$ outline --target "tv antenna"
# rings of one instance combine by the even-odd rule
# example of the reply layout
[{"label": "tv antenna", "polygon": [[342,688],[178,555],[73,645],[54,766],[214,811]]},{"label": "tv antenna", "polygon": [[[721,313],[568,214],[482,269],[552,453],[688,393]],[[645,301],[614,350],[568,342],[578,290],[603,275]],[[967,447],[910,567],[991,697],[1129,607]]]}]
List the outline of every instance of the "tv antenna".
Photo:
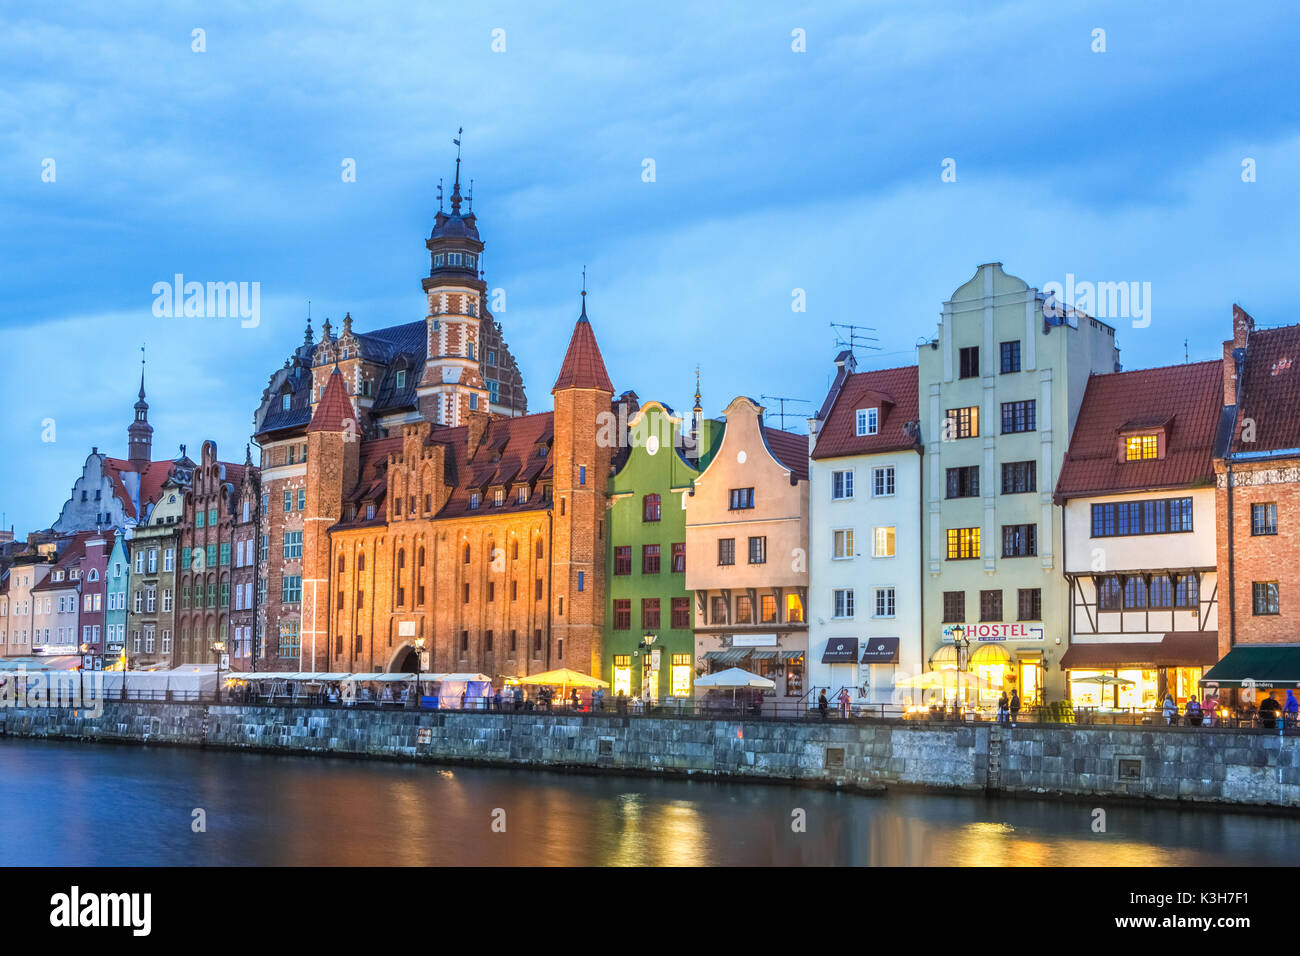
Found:
[{"label": "tv antenna", "polygon": [[876,329],[872,327],[831,322],[830,327],[835,330],[836,348],[846,348],[854,352],[859,348],[870,351],[880,351],[879,340]]},{"label": "tv antenna", "polygon": [[779,403],[778,417],[781,423],[780,428],[784,431],[784,418],[786,417],[785,406],[786,402],[810,404],[810,400],[800,398],[779,396],[762,395],[759,397],[765,401],[774,401]]}]

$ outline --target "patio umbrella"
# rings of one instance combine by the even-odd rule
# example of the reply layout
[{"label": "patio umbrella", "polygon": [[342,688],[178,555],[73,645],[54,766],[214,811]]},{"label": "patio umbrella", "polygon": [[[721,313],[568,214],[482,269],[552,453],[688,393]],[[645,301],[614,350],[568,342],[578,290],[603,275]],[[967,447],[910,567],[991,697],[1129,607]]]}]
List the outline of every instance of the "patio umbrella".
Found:
[{"label": "patio umbrella", "polygon": [[[1106,674],[1100,674],[1081,678],[1072,678],[1070,682],[1089,683],[1096,684],[1103,688],[1115,686],[1132,685],[1135,681]],[[1105,701],[1103,696],[1101,706],[1105,708]]]},{"label": "patio umbrella", "polygon": [[560,668],[555,670],[520,678],[518,683],[529,685],[553,685],[557,683],[562,685],[561,697],[562,701],[569,686],[589,688],[608,687],[608,683],[594,677],[566,668]]},{"label": "patio umbrella", "polygon": [[695,687],[729,688],[733,689],[733,705],[736,699],[736,691],[741,688],[775,689],[775,682],[769,679],[737,667],[733,667],[722,671],[697,678],[695,682]]}]

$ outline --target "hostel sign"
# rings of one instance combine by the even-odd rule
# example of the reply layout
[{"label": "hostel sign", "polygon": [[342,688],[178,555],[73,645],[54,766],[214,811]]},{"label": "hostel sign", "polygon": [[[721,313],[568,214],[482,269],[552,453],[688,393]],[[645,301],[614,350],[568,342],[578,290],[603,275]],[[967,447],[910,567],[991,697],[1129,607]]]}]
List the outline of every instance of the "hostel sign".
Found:
[{"label": "hostel sign", "polygon": [[942,632],[944,640],[955,640],[955,633],[959,628],[966,639],[983,642],[997,642],[1011,640],[1040,642],[1044,640],[1044,627],[1040,624],[1031,624],[1023,622],[980,622],[978,623],[945,625]]}]

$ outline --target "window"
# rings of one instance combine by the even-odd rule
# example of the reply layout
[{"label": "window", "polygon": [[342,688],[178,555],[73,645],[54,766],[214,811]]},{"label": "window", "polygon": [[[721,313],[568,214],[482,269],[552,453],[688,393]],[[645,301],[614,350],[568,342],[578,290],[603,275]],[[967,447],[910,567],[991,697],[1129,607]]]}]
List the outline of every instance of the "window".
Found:
[{"label": "window", "polygon": [[661,560],[660,545],[655,544],[651,545],[643,545],[642,550],[642,574],[659,574]]},{"label": "window", "polygon": [[761,623],[776,623],[778,619],[778,607],[776,595],[770,594],[763,594],[760,599],[760,603]]},{"label": "window", "polygon": [[721,596],[713,596],[711,604],[711,623],[716,624],[728,624],[728,605],[726,599]]},{"label": "window", "polygon": [[832,532],[832,559],[837,560],[853,559],[854,555],[854,529],[839,529]]},{"label": "window", "polygon": [[853,471],[833,471],[831,477],[832,489],[831,494],[832,500],[853,499]]},{"label": "window", "polygon": [[1001,404],[1001,430],[1003,434],[1026,432],[1036,430],[1036,400],[1006,402]]},{"label": "window", "polygon": [[1002,558],[1035,556],[1037,554],[1036,545],[1036,524],[1023,524],[1021,525],[1006,525],[1002,527]]},{"label": "window", "polygon": [[800,596],[796,593],[791,592],[786,595],[786,621],[789,623],[802,623],[804,619],[803,616],[803,605]]},{"label": "window", "polygon": [[671,695],[675,697],[689,697],[691,693],[691,679],[692,673],[691,654],[673,654],[671,658]]},{"label": "window", "polygon": [[579,485],[585,485],[586,470],[585,465],[579,466]]},{"label": "window", "polygon": [[980,527],[972,528],[947,529],[947,559],[954,560],[976,559],[980,557]]},{"label": "window", "polygon": [[965,621],[965,591],[949,591],[943,593],[943,622],[961,623]]},{"label": "window", "polygon": [[135,572],[138,574],[144,574],[144,568],[145,552],[141,550],[136,552],[135,557]]},{"label": "window", "polygon": [[[211,526],[216,526],[218,522],[218,508],[210,508],[208,511],[208,524]],[[305,494],[305,490],[304,492],[300,492],[300,494]]]},{"label": "window", "polygon": [[297,510],[304,511],[306,503],[306,488],[298,489],[297,496]]},{"label": "window", "polygon": [[1178,575],[1175,580],[1174,589],[1174,603],[1176,608],[1184,608],[1197,609],[1199,602],[1199,579],[1193,575]]},{"label": "window", "polygon": [[259,543],[259,548],[258,559],[263,562],[267,559],[269,547],[269,535],[264,534],[260,536]]},{"label": "window", "polygon": [[1253,611],[1254,615],[1276,615],[1280,613],[1279,584],[1275,581],[1267,582],[1252,582]]},{"label": "window", "polygon": [[405,388],[406,380],[406,372],[403,368],[396,371],[395,380],[395,387],[399,390]]},{"label": "window", "polygon": [[147,553],[147,567],[149,575],[157,573],[158,559],[158,550],[152,547]]},{"label": "window", "polygon": [[614,548],[614,575],[630,575],[632,568],[632,551],[631,546],[619,546]]},{"label": "window", "polygon": [[875,588],[875,617],[894,617],[896,612],[895,599],[895,588],[891,587]]},{"label": "window", "polygon": [[977,405],[967,407],[947,409],[944,433],[944,440],[954,440],[979,436],[979,409]]},{"label": "window", "polygon": [[752,509],[754,506],[754,488],[740,488],[730,490],[730,497],[729,510],[737,510]]},{"label": "window", "polygon": [[1159,443],[1157,434],[1131,435],[1125,438],[1125,460],[1132,461],[1154,459],[1158,458]]},{"label": "window", "polygon": [[293,498],[291,489],[284,491],[284,509],[285,513],[289,513],[292,509]]},{"label": "window", "polygon": [[745,594],[737,597],[736,602],[736,611],[735,624],[750,624],[754,623],[752,598],[749,595]]},{"label": "window", "polygon": [[895,494],[895,468],[891,466],[873,468],[872,493],[873,497],[891,496]]},{"label": "window", "polygon": [[1173,593],[1171,577],[1167,574],[1151,575],[1148,598],[1149,607],[1159,609],[1173,608]]},{"label": "window", "polygon": [[1251,504],[1251,536],[1277,535],[1277,503]]},{"label": "window", "polygon": [[206,512],[203,510],[198,510],[195,515],[195,524],[196,528],[201,528],[205,527]]},{"label": "window", "polygon": [[1002,592],[999,588],[992,590],[980,590],[980,621],[985,622],[1000,622],[1002,618]]},{"label": "window", "polygon": [[631,599],[615,599],[613,602],[613,628],[616,630],[630,630],[631,624]]},{"label": "window", "polygon": [[647,630],[657,630],[660,626],[660,600],[657,598],[644,598],[641,603],[641,609],[642,627]]},{"label": "window", "polygon": [[1123,601],[1125,609],[1145,609],[1148,605],[1147,580],[1140,576],[1131,576],[1124,579],[1123,590]]},{"label": "window", "polygon": [[860,437],[878,434],[879,408],[868,408],[856,410],[856,435]]},{"label": "window", "polygon": [[205,564],[210,568],[217,563],[217,544],[208,544],[205,549]]},{"label": "window", "polygon": [[684,573],[686,560],[686,547],[684,542],[672,544],[672,573]]},{"label": "window", "polygon": [[1158,499],[1091,505],[1091,516],[1092,537],[1100,537],[1189,532],[1193,531],[1192,508],[1192,499],[1187,497]]},{"label": "window", "polygon": [[659,494],[648,494],[643,497],[643,522],[657,522],[661,520],[661,499]]},{"label": "window", "polygon": [[959,350],[959,377],[963,379],[978,377],[980,373],[979,352],[979,347],[964,347]]},{"label": "window", "polygon": [[748,564],[766,564],[766,536],[751,536],[748,540]]},{"label": "window", "polygon": [[1112,575],[1097,579],[1098,609],[1104,611],[1113,611],[1122,610],[1123,605],[1121,580],[1118,576]]},{"label": "window", "polygon": [[1020,348],[1022,343],[1018,340],[1000,343],[1000,374],[1019,372],[1021,368]]},{"label": "window", "polygon": [[839,619],[853,618],[854,614],[854,589],[834,589],[832,593],[833,601],[833,617]]},{"label": "window", "polygon": [[1036,491],[1036,463],[1032,461],[1010,462],[1001,464],[1002,494],[1015,494],[1032,492]]},{"label": "window", "polygon": [[734,565],[735,561],[735,538],[725,538],[723,539],[718,539],[718,566]]},{"label": "window", "polygon": [[229,566],[230,562],[230,542],[222,542],[220,545],[220,553],[219,564],[222,566]]},{"label": "window", "polygon": [[979,495],[979,466],[962,466],[960,467],[946,469],[946,498],[975,497]]},{"label": "window", "polygon": [[475,510],[479,508],[481,503],[481,493],[476,490],[470,492],[468,505],[471,510]]},{"label": "window", "polygon": [[1028,589],[1018,589],[1018,621],[1034,621],[1041,620],[1041,589],[1036,588]]},{"label": "window", "polygon": [[281,599],[282,603],[300,603],[302,591],[302,580],[301,576],[289,576],[287,575],[282,578],[282,592]]},{"label": "window", "polygon": [[671,628],[676,629],[686,629],[691,626],[690,613],[690,597],[673,597],[671,601]]},{"label": "window", "polygon": [[535,599],[540,601],[543,597],[543,578],[535,578]]}]

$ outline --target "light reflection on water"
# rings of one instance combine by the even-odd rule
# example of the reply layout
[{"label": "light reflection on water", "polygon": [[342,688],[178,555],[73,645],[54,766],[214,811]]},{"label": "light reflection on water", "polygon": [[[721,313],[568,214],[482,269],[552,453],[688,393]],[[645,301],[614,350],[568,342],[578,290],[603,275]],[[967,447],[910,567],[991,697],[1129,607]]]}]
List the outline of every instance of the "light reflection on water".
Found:
[{"label": "light reflection on water", "polygon": [[[970,865],[975,866],[1290,865],[1285,848],[1300,839],[1300,817],[1107,804],[1107,833],[1093,833],[1093,803],[913,794],[873,797],[783,786],[402,765],[378,762],[60,743],[0,739],[0,865],[668,865]],[[207,833],[191,832],[193,809],[206,810]],[[806,820],[806,833],[791,832],[798,810]]]}]

